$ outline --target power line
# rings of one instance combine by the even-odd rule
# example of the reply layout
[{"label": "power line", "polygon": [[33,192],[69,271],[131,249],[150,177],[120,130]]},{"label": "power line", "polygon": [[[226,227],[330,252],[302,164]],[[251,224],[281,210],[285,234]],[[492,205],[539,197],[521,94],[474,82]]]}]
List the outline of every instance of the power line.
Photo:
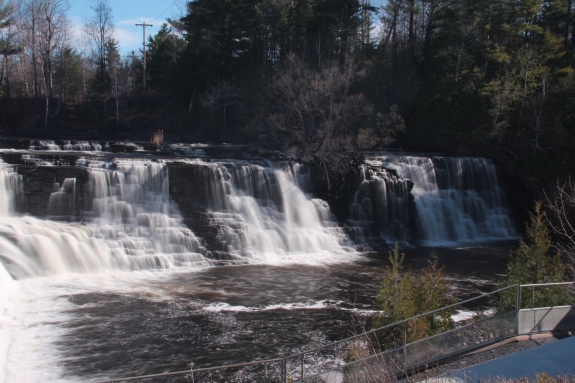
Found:
[{"label": "power line", "polygon": [[134,39],[133,37],[132,47],[133,46],[135,45],[135,41],[137,32],[137,28],[139,27],[135,26],[135,29],[133,35]]},{"label": "power line", "polygon": [[164,14],[178,2],[178,0],[175,0],[172,4],[159,15],[151,21],[155,21],[156,20]]}]

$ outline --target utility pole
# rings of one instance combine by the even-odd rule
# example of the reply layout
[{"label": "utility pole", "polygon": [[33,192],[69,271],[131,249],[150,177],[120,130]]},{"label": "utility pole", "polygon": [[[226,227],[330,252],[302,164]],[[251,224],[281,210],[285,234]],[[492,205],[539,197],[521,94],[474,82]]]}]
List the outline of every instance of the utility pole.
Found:
[{"label": "utility pole", "polygon": [[114,60],[114,64],[115,82],[115,88],[116,108],[116,126],[119,126],[119,109],[118,90],[118,82],[117,65],[118,67],[116,60]]},{"label": "utility pole", "polygon": [[146,26],[153,27],[153,25],[144,23],[140,24],[134,24],[137,26],[142,26],[143,28],[143,91],[145,94],[146,88]]},{"label": "utility pole", "polygon": [[131,55],[127,57],[132,59],[132,69],[133,89],[133,93],[135,96],[136,92],[135,73],[135,64],[134,64],[136,56],[135,55],[133,50]]}]

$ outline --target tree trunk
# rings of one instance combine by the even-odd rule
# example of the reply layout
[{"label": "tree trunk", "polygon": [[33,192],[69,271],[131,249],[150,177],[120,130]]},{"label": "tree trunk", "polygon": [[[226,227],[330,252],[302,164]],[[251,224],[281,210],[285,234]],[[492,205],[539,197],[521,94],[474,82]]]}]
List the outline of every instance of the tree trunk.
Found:
[{"label": "tree trunk", "polygon": [[416,53],[415,52],[415,48],[414,23],[414,0],[410,0],[410,8],[409,29],[409,33],[408,40],[409,44],[412,54]]},{"label": "tree trunk", "polygon": [[46,105],[45,106],[45,110],[44,127],[46,128],[48,127],[49,109],[49,96],[47,83],[47,79],[45,74],[43,70],[42,73],[44,82],[45,98]]},{"label": "tree trunk", "polygon": [[569,41],[568,42],[569,35],[569,31],[571,19],[571,10],[572,0],[568,0],[567,3],[567,11],[566,22],[565,33],[564,44],[565,50],[567,50]]},{"label": "tree trunk", "polygon": [[393,33],[395,32],[397,20],[399,12],[400,5],[401,4],[397,3],[394,9],[393,19],[390,28],[383,45],[383,49],[385,49]]},{"label": "tree trunk", "polygon": [[33,70],[33,74],[34,80],[33,78],[34,90],[34,98],[36,99],[38,96],[38,85],[37,76],[38,78],[37,71],[37,66],[35,54],[33,50],[32,51],[32,60]]},{"label": "tree trunk", "polygon": [[573,12],[573,20],[572,25],[573,23],[572,34],[571,39],[572,47],[575,48],[575,12]]},{"label": "tree trunk", "polygon": [[115,89],[116,107],[116,125],[119,126],[119,110],[118,91],[118,84],[117,69],[115,69]]}]

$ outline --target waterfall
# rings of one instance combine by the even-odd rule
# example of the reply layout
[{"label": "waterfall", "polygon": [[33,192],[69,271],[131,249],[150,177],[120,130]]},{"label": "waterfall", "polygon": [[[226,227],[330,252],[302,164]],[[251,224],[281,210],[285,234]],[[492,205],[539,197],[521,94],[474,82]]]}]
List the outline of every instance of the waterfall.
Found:
[{"label": "waterfall", "polygon": [[23,193],[22,181],[22,177],[16,173],[15,173],[13,168],[8,166],[0,160],[0,218],[9,216],[13,214],[18,203],[17,200]]},{"label": "waterfall", "polygon": [[57,151],[61,151],[61,149],[59,145],[55,144],[55,142],[51,140],[31,140],[30,143],[29,149],[34,150],[38,150]]},{"label": "waterfall", "polygon": [[359,173],[359,185],[350,208],[350,218],[347,225],[355,232],[354,239],[358,242],[366,241],[373,243],[382,240],[390,242],[399,242],[406,243],[414,239],[411,218],[413,213],[410,204],[411,199],[410,192],[411,186],[409,181],[400,176],[396,175],[385,169],[379,169],[368,166],[361,166]]},{"label": "waterfall", "polygon": [[101,151],[102,147],[100,143],[96,142],[88,141],[63,141],[63,144],[61,145],[56,144],[55,141],[49,140],[30,140],[29,150],[59,151],[87,151],[91,152],[96,151]]},{"label": "waterfall", "polygon": [[76,188],[76,178],[66,178],[63,182],[61,187],[56,183],[57,188],[58,190],[51,194],[48,206],[48,216],[71,216],[75,214]]},{"label": "waterfall", "polygon": [[517,234],[506,204],[503,192],[499,184],[497,169],[491,160],[485,158],[402,156],[391,155],[372,158],[371,165],[394,170],[400,176],[413,182],[414,186],[412,190],[417,212],[417,237],[424,245],[437,246],[516,238]]},{"label": "waterfall", "polygon": [[[0,260],[11,275],[18,278],[74,272],[87,273],[118,270],[141,270],[203,265],[207,261],[201,254],[204,250],[192,232],[183,225],[177,206],[169,201],[168,194],[167,167],[163,164],[133,161],[101,163],[101,167],[115,167],[115,170],[98,168],[90,169],[93,209],[86,212],[86,222],[82,224],[69,224],[13,214],[16,191],[21,190],[21,177],[7,167],[0,167],[0,190],[2,203],[0,209]],[[64,183],[64,188],[72,188],[73,180]]]},{"label": "waterfall", "polygon": [[251,163],[243,161],[234,161],[214,163],[197,161],[196,180],[204,186],[204,198],[203,204],[209,211],[210,225],[220,228],[214,240],[217,248],[237,258],[275,263],[297,258],[310,261],[315,257],[330,256],[347,253],[345,236],[333,221],[328,204],[305,193],[307,177],[303,167],[298,164],[287,164]]},{"label": "waterfall", "polygon": [[64,144],[62,145],[62,149],[68,151],[101,151],[102,147],[100,143],[96,142],[84,141],[64,141]]},{"label": "waterfall", "polygon": [[116,160],[112,162],[81,160],[88,167],[90,174],[90,189],[92,190],[93,204],[92,210],[86,213],[89,228],[93,231],[95,237],[104,240],[113,254],[117,254],[117,258],[122,260],[122,268],[138,269],[167,268],[178,266],[190,266],[202,264],[207,260],[200,254],[205,252],[198,239],[182,222],[182,217],[176,204],[169,199],[169,182],[167,165],[149,161],[127,160]]}]

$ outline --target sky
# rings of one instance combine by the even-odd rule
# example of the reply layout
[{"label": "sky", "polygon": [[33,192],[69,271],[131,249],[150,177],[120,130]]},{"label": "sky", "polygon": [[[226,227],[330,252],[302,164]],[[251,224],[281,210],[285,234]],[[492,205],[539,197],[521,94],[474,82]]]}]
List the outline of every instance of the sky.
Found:
[{"label": "sky", "polygon": [[[133,50],[137,54],[142,47],[143,33],[142,27],[136,27],[135,24],[140,23],[152,24],[153,27],[146,27],[146,35],[156,34],[162,23],[166,22],[166,18],[177,18],[184,2],[183,0],[110,0],[115,28],[115,39],[119,41],[121,55],[131,54]],[[81,39],[82,31],[83,20],[91,16],[93,12],[90,8],[91,0],[69,0],[70,8],[68,15],[73,25],[74,33],[76,39]]]}]

